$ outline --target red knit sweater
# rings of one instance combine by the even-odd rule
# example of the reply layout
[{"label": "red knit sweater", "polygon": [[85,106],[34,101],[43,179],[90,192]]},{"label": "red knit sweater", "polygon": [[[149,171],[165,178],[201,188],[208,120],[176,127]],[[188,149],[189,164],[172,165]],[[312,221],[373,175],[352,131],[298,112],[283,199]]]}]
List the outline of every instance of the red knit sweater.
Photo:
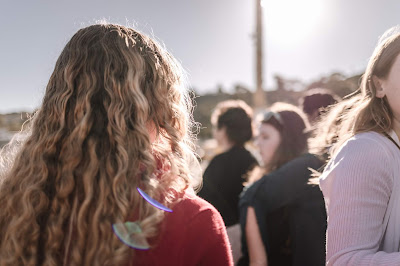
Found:
[{"label": "red knit sweater", "polygon": [[217,266],[233,265],[233,262],[231,250],[224,223],[219,213],[212,205],[198,197],[193,195],[185,195],[184,199],[175,205],[172,213],[167,213],[161,228],[161,233],[158,244],[153,248],[149,250],[135,250],[135,255],[134,260],[131,265],[149,265],[153,266],[162,265],[186,266],[195,265],[219,265]]}]

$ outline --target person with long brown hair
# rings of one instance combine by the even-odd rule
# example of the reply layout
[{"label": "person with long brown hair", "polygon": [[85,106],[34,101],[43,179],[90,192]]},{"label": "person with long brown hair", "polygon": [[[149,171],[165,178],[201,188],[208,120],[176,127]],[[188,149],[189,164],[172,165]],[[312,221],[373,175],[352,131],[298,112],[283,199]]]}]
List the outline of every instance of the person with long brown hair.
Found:
[{"label": "person with long brown hair", "polygon": [[282,103],[276,103],[258,117],[259,130],[256,141],[263,163],[263,169],[259,169],[256,173],[250,176],[250,185],[243,191],[240,201],[240,221],[242,232],[242,250],[243,256],[240,260],[238,265],[280,265],[323,265],[325,260],[325,247],[326,213],[322,193],[317,186],[308,185],[312,172],[310,168],[316,170],[320,168],[323,163],[315,155],[308,153],[308,131],[309,127],[306,116],[300,109],[290,104]]},{"label": "person with long brown hair", "polygon": [[337,143],[333,147],[331,151],[332,158],[329,162],[320,178],[320,186],[324,194],[328,216],[327,239],[327,252],[326,261],[327,265],[400,265],[400,163],[400,27],[396,26],[386,31],[380,39],[369,61],[360,86],[361,93],[358,97],[358,101],[341,118]]},{"label": "person with long brown hair", "polygon": [[199,180],[191,174],[200,170],[191,168],[198,166],[193,150],[193,125],[191,100],[183,85],[183,72],[178,62],[162,47],[146,35],[127,27],[111,24],[99,24],[80,29],[67,44],[58,59],[47,86],[42,104],[22,133],[25,138],[18,141],[17,145],[9,144],[2,152],[2,164],[0,184],[0,265],[232,265],[232,256],[223,221],[216,209],[195,195],[193,188]]}]

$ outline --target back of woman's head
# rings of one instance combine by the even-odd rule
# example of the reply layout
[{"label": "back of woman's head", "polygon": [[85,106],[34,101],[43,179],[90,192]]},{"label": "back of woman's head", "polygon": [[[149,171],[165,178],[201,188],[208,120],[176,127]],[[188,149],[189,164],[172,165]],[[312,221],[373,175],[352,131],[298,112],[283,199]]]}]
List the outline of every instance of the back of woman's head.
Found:
[{"label": "back of woman's head", "polygon": [[305,96],[300,99],[300,105],[304,113],[310,118],[311,118],[315,115],[314,119],[316,120],[323,111],[327,107],[334,104],[341,99],[334,93],[331,90],[322,88],[316,88],[310,90],[306,92]]},{"label": "back of woman's head", "polygon": [[[309,125],[307,119],[303,112],[295,106],[287,103],[279,102],[274,104],[264,113],[259,117],[258,121],[262,123],[268,123],[275,127],[280,132],[281,141],[275,154],[273,160],[273,165],[271,170],[278,168],[287,162],[308,151],[308,142],[307,144]],[[265,117],[270,112],[278,114],[277,116],[272,116],[266,120]]]},{"label": "back of woman's head", "polygon": [[380,39],[370,59],[360,85],[361,94],[361,98],[358,102],[343,118],[341,125],[341,131],[339,139],[333,150],[334,153],[340,145],[351,136],[358,133],[370,131],[374,131],[379,133],[388,132],[392,129],[393,114],[388,102],[387,97],[380,98],[376,97],[378,88],[374,85],[373,76],[383,79],[387,78],[396,58],[400,53],[400,26],[396,26],[386,31]]},{"label": "back of woman's head", "polygon": [[252,117],[253,113],[251,107],[247,105],[244,101],[240,100],[228,100],[222,102],[217,105],[212,115],[211,121],[213,125],[219,129],[225,128],[226,134],[230,142],[234,143],[236,145],[240,146],[251,139],[253,135],[252,126]]},{"label": "back of woman's head", "polygon": [[[157,234],[163,212],[148,204],[135,190],[139,187],[152,197],[168,205],[176,200],[173,196],[188,188],[190,180],[185,159],[190,152],[190,135],[188,129],[191,125],[190,102],[182,88],[182,74],[180,66],[171,55],[150,38],[132,29],[117,25],[108,24],[89,26],[78,31],[67,44],[59,57],[46,89],[42,105],[31,121],[30,135],[17,153],[12,166],[2,178],[0,190],[0,203],[2,210],[0,217],[0,265],[38,264],[53,265],[67,264],[78,265],[121,265],[132,255],[129,248],[121,243],[113,234],[111,227],[113,223],[124,222],[134,215],[140,224],[145,237],[150,238]],[[158,138],[152,145],[149,135],[153,129]]]}]

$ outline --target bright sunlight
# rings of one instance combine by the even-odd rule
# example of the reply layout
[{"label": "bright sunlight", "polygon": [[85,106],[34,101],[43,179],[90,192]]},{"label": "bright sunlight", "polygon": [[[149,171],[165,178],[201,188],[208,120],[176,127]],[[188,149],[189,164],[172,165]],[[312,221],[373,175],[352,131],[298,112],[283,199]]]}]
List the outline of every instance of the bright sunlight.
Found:
[{"label": "bright sunlight", "polygon": [[276,42],[283,44],[291,44],[295,45],[304,40],[324,21],[324,15],[326,7],[326,1],[322,0],[262,0],[261,3],[264,13],[264,26],[266,29],[268,38],[272,38]]}]

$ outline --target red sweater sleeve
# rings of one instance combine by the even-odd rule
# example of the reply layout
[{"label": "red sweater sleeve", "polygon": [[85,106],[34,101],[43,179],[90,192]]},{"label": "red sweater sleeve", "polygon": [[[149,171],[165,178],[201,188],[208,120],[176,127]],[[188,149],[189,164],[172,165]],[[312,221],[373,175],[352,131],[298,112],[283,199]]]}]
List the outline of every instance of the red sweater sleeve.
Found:
[{"label": "red sweater sleeve", "polygon": [[149,250],[135,250],[135,257],[131,265],[170,265],[179,266],[204,265],[233,266],[233,261],[232,254],[224,223],[220,214],[213,206],[204,200],[194,195],[186,195],[182,200],[173,207],[173,212],[166,214],[163,224],[158,244]]},{"label": "red sweater sleeve", "polygon": [[221,216],[217,210],[208,203],[200,199],[196,199],[202,206],[200,212],[191,219],[187,225],[186,230],[184,248],[185,246],[184,261],[183,265],[233,265],[233,261],[231,249],[225,226]]}]

